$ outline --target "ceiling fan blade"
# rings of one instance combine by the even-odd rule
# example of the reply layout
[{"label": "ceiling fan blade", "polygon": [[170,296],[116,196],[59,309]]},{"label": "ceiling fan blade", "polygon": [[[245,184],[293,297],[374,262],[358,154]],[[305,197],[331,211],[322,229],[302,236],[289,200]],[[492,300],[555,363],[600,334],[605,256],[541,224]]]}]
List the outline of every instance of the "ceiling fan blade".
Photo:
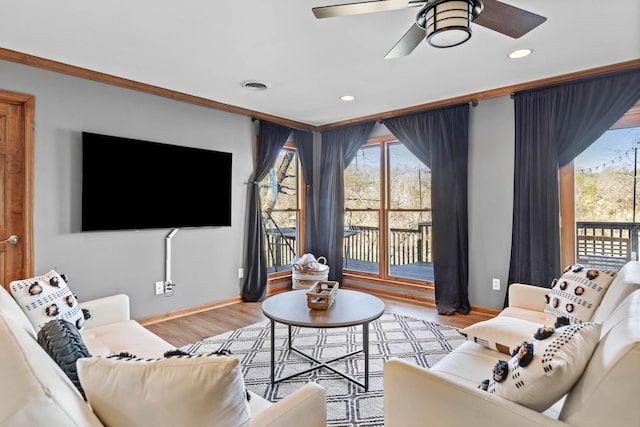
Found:
[{"label": "ceiling fan blade", "polygon": [[415,48],[425,39],[426,33],[424,29],[415,24],[414,23],[411,27],[386,55],[384,59],[388,59],[397,57],[410,55]]},{"label": "ceiling fan blade", "polygon": [[377,0],[371,1],[337,5],[311,8],[316,18],[325,18],[377,12],[392,10],[403,9],[408,7],[424,5],[427,1],[393,0]]},{"label": "ceiling fan blade", "polygon": [[547,18],[525,10],[501,2],[496,0],[481,0],[485,7],[480,15],[474,19],[474,23],[514,38],[519,38],[546,21]]}]

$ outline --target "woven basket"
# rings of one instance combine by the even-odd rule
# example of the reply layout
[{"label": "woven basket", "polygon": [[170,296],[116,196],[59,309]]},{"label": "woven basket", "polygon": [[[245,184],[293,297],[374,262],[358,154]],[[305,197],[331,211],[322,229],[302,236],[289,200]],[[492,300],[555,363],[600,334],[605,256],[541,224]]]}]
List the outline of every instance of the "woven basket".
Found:
[{"label": "woven basket", "polygon": [[310,309],[328,310],[335,301],[339,287],[339,283],[336,281],[317,281],[307,292],[307,304]]},{"label": "woven basket", "polygon": [[316,260],[320,263],[323,264],[320,270],[311,270],[305,269],[301,264],[293,264],[292,269],[292,289],[310,289],[317,281],[324,281],[328,280],[329,271],[329,267],[326,263],[326,258],[321,256]]}]

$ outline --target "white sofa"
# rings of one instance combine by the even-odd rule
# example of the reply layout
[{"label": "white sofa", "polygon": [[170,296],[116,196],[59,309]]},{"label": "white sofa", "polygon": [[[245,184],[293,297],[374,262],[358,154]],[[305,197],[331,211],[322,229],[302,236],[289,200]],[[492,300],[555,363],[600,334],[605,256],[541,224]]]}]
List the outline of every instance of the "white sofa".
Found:
[{"label": "white sofa", "polygon": [[[465,342],[428,370],[399,359],[388,360],[384,368],[384,407],[385,427],[406,427],[432,425],[445,426],[519,426],[570,426],[591,427],[640,426],[640,262],[631,261],[622,268],[612,283],[591,320],[602,323],[600,339],[581,377],[569,392],[546,412],[540,413],[482,390],[477,386],[489,376],[498,359],[505,359],[505,355],[470,341]],[[544,296],[550,289],[518,284],[510,286],[509,307],[503,310],[499,316],[509,316],[542,324],[553,325],[556,317],[544,312]]]},{"label": "white sofa", "polygon": [[[41,347],[36,340],[36,333],[29,320],[9,293],[0,285],[0,426],[22,427],[43,426],[51,427],[90,426],[102,426],[100,421],[66,375]],[[92,356],[107,356],[125,351],[146,358],[162,358],[165,351],[175,348],[143,327],[129,316],[129,298],[125,295],[116,295],[82,303],[81,307],[89,309],[92,315],[82,330],[82,338]],[[308,383],[280,401],[272,404],[261,397],[252,393],[249,404],[251,415],[249,426],[289,427],[294,426],[317,427],[326,426],[326,390],[315,383]]]}]

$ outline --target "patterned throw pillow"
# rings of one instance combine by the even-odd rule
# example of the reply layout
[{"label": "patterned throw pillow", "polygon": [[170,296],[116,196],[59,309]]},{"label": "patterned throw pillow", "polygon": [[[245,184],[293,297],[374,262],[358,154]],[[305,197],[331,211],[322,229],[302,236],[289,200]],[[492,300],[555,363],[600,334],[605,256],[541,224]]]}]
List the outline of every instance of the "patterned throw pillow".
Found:
[{"label": "patterned throw pillow", "polygon": [[250,411],[246,396],[244,380],[238,359],[225,356],[183,356],[160,359],[139,359],[126,356],[111,358],[92,357],[78,359],[77,366],[79,379],[93,410],[105,425],[124,427],[139,427],[150,426],[159,427],[190,426],[242,426],[250,420]]},{"label": "patterned throw pillow", "polygon": [[578,264],[567,266],[560,278],[554,284],[550,293],[545,296],[545,312],[551,313],[558,317],[567,317],[571,323],[589,322],[611,283],[616,276],[616,272],[604,269],[594,269]]},{"label": "patterned throw pillow", "polygon": [[75,297],[62,277],[54,269],[42,276],[11,282],[10,287],[12,295],[32,323],[36,333],[49,321],[53,319],[60,319],[65,320],[73,324],[80,330],[84,324],[85,317]]},{"label": "patterned throw pillow", "polygon": [[76,362],[79,358],[91,356],[83,341],[78,329],[72,324],[66,321],[59,319],[54,319],[46,323],[40,330],[37,335],[37,341],[40,345],[58,365],[69,378],[81,394],[86,401],[85,394],[81,386],[77,375]]},{"label": "patterned throw pillow", "polygon": [[601,329],[601,323],[584,322],[586,323],[574,324],[559,328],[548,338],[539,340],[531,337],[525,341],[533,346],[532,357],[527,357],[527,363],[522,363],[522,354],[516,353],[508,362],[499,361],[497,367],[503,368],[489,382],[487,391],[537,411],[542,412],[551,406],[570,390],[580,377],[599,341]]}]

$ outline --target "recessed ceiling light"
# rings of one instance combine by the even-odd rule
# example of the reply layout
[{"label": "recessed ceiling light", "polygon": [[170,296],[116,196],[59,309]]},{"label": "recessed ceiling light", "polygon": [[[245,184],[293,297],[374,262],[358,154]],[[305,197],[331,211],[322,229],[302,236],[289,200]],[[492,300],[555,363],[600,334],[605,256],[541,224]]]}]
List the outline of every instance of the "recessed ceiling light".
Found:
[{"label": "recessed ceiling light", "polygon": [[340,97],[340,100],[345,101],[351,101],[355,100],[355,96],[351,95],[344,95]]},{"label": "recessed ceiling light", "polygon": [[508,57],[512,59],[517,59],[525,57],[531,54],[534,51],[531,49],[525,48],[523,49],[518,49],[513,51],[508,54]]}]

